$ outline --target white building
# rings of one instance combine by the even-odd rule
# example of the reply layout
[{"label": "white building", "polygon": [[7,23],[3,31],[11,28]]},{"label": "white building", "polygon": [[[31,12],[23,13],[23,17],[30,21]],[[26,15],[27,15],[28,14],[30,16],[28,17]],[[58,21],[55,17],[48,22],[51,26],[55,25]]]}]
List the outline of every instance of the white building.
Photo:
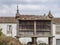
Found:
[{"label": "white building", "polygon": [[16,22],[15,17],[0,17],[0,28],[2,28],[2,33],[3,31],[4,35],[13,37],[16,36],[16,24],[17,26]]},{"label": "white building", "polygon": [[[15,37],[17,34],[17,22],[16,17],[0,17],[0,28],[2,28],[2,32],[7,36]],[[53,39],[53,44],[51,45],[60,45],[60,18],[57,18],[53,17],[52,23],[53,22],[51,26],[52,27],[52,31],[50,32],[52,32],[52,36],[54,36]],[[39,39],[38,37],[37,42],[44,42],[48,44],[48,38],[42,37],[40,38]],[[17,17],[20,15],[18,11],[18,8],[17,10],[17,15],[16,13]],[[30,38],[30,42],[31,41],[30,37],[29,39],[26,40],[25,38],[24,40],[28,41]],[[49,12],[49,13],[51,17],[51,12]],[[34,17],[33,15],[32,20]],[[20,40],[24,41],[21,39],[20,39]],[[44,14],[44,16],[45,16],[45,15]],[[24,18],[23,19],[24,21]]]}]

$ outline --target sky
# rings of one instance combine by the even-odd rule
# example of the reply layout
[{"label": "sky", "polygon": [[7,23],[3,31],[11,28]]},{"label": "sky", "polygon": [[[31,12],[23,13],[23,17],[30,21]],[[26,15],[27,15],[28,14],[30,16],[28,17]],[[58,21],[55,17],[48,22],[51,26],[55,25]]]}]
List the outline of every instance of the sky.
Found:
[{"label": "sky", "polygon": [[48,15],[49,10],[50,10],[53,16],[56,17],[60,17],[60,0],[17,0],[19,1],[15,0],[0,0],[0,16],[16,16],[17,5],[18,3],[19,9],[20,14],[29,15],[44,15],[44,14]]}]

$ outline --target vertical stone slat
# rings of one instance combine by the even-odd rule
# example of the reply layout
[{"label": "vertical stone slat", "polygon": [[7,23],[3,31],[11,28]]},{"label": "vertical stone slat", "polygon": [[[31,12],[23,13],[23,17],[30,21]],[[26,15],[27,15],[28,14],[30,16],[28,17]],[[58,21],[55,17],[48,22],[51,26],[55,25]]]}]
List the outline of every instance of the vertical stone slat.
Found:
[{"label": "vertical stone slat", "polygon": [[36,36],[36,21],[34,21],[34,36]]}]

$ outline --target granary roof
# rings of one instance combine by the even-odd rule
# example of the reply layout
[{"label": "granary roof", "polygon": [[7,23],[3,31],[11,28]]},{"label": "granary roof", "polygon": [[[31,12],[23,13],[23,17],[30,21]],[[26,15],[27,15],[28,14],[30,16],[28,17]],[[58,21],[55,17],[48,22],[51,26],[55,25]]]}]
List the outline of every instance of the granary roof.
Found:
[{"label": "granary roof", "polygon": [[20,20],[51,20],[51,18],[48,18],[50,17],[43,15],[45,16],[33,15],[21,15],[17,18]]}]

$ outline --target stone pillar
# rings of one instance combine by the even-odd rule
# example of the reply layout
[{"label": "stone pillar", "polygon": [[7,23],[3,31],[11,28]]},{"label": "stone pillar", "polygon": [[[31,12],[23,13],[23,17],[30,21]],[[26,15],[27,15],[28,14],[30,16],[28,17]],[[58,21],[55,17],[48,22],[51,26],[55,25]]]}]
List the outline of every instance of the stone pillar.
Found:
[{"label": "stone pillar", "polygon": [[36,38],[37,40],[36,33],[36,21],[34,21],[34,30],[32,40],[32,45],[37,45],[37,43]]},{"label": "stone pillar", "polygon": [[17,18],[17,32],[16,37],[19,41],[19,20]]},{"label": "stone pillar", "polygon": [[37,37],[32,37],[32,41],[33,45],[37,45]]},{"label": "stone pillar", "polygon": [[34,36],[36,36],[36,21],[34,21]]},{"label": "stone pillar", "polygon": [[53,45],[53,37],[48,37],[48,45]]}]

